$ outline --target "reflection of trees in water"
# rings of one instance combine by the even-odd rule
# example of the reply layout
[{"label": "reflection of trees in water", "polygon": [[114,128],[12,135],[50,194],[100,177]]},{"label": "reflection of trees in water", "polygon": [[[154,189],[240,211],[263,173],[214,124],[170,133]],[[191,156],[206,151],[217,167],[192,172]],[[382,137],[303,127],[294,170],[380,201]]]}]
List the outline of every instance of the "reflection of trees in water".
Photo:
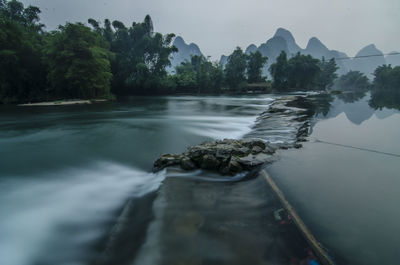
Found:
[{"label": "reflection of trees in water", "polygon": [[346,103],[353,103],[358,101],[366,96],[366,91],[361,90],[359,91],[349,92],[345,92],[341,94],[338,94],[338,98],[345,102]]},{"label": "reflection of trees in water", "polygon": [[319,94],[315,95],[309,96],[307,98],[299,97],[294,100],[287,103],[287,106],[292,107],[296,107],[300,108],[307,109],[307,115],[312,116],[317,115],[321,113],[325,116],[327,115],[331,107],[331,103],[333,100],[333,96],[329,94]]},{"label": "reflection of trees in water", "polygon": [[382,90],[376,89],[371,92],[371,98],[369,102],[369,104],[372,108],[381,110],[382,108],[395,109],[400,110],[400,91],[386,90]]},{"label": "reflection of trees in water", "polygon": [[332,106],[332,104],[331,104],[334,99],[334,97],[330,94],[318,94],[320,95],[315,95],[310,97],[313,103],[311,109],[313,113],[313,115],[317,116],[317,115],[321,114],[324,116],[326,116],[329,112],[329,111]]}]

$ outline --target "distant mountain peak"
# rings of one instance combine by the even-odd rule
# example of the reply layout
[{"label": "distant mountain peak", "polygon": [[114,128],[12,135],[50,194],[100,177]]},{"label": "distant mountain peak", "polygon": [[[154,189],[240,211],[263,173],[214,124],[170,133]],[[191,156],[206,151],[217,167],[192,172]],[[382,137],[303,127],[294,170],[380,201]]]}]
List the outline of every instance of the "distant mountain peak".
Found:
[{"label": "distant mountain peak", "polygon": [[376,55],[382,55],[383,57],[383,53],[379,50],[377,48],[375,45],[376,44],[370,44],[366,46],[359,51],[356,56]]},{"label": "distant mountain peak", "polygon": [[320,48],[328,50],[328,49],[318,38],[314,37],[311,37],[307,45],[306,50],[318,48]]},{"label": "distant mountain peak", "polygon": [[201,52],[199,46],[194,43],[187,44],[181,36],[177,36],[174,40],[173,44],[177,49],[178,47],[178,52],[173,53],[171,57],[171,66],[166,70],[170,73],[171,73],[173,72],[175,67],[180,65],[181,63],[186,61],[190,61],[192,56],[203,56],[202,52]]},{"label": "distant mountain peak", "polygon": [[292,34],[289,30],[282,28],[278,28],[275,33],[274,36],[275,37],[280,37],[284,38],[287,42],[295,42],[295,40]]},{"label": "distant mountain peak", "polygon": [[297,44],[292,34],[289,30],[282,28],[278,28],[273,38],[279,37],[285,39],[286,43],[287,41],[287,46],[290,53],[295,54],[300,51],[301,51],[301,49]]},{"label": "distant mountain peak", "polygon": [[254,53],[256,52],[258,48],[257,47],[255,44],[250,44],[252,45],[249,45],[246,49],[245,53],[247,54]]},{"label": "distant mountain peak", "polygon": [[176,43],[179,44],[177,43],[182,44],[186,44],[182,37],[181,36],[177,36],[174,40],[174,44]]}]

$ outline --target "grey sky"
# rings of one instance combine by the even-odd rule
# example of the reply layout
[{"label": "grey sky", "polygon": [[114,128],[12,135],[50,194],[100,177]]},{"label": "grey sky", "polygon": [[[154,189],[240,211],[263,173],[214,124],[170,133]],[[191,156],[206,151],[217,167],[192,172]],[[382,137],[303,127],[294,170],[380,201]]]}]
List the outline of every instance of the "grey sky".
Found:
[{"label": "grey sky", "polygon": [[42,19],[49,29],[54,29],[58,24],[62,24],[66,21],[74,22],[78,21],[86,22],[89,17],[99,20],[106,18],[120,20],[129,25],[134,21],[142,21],[146,14],[150,14],[153,19],[156,31],[163,33],[174,33],[183,37],[186,42],[194,42],[199,45],[203,53],[217,59],[222,54],[229,54],[237,46],[245,48],[252,43],[258,45],[270,38],[278,27],[283,27],[291,31],[299,45],[304,49],[309,38],[315,36],[319,38],[328,48],[343,51],[349,55],[353,55],[364,46],[373,43],[385,53],[393,51],[400,51],[400,0],[246,0],[204,0],[200,1],[178,0],[23,0],[24,3],[39,6],[42,10]]}]

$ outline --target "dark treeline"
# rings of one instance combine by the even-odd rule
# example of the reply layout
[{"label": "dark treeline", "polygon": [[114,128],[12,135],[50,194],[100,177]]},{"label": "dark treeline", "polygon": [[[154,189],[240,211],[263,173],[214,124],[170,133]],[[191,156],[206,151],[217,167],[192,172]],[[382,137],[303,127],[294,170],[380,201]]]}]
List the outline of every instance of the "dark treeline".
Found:
[{"label": "dark treeline", "polygon": [[288,60],[285,51],[282,51],[275,63],[271,65],[270,70],[273,80],[273,87],[280,91],[314,90],[324,90],[330,88],[333,84],[333,82],[337,76],[336,72],[338,68],[334,59],[327,61],[323,58],[320,60],[314,58],[309,55],[303,55],[298,53]]},{"label": "dark treeline", "polygon": [[[268,59],[259,52],[246,54],[238,46],[229,57],[225,67],[204,57],[196,56],[176,67],[174,75],[170,75],[166,70],[171,64],[170,60],[173,53],[178,51],[172,44],[174,34],[163,35],[154,31],[151,16],[146,16],[143,22],[134,22],[129,27],[118,20],[112,21],[107,19],[102,23],[92,19],[88,19],[88,25],[81,23],[67,23],[50,32],[45,31],[39,17],[40,8],[32,6],[25,7],[22,3],[16,0],[9,1],[0,0],[0,103],[15,103],[79,98],[84,99],[119,97],[129,95],[145,95],[183,93],[240,93],[257,90],[268,92],[287,92],[301,90],[325,90],[331,88],[336,78],[337,67],[334,59],[320,60],[299,53],[290,58],[283,51],[269,69],[272,78],[269,82],[263,72]],[[358,72],[350,72],[335,81],[335,88],[354,90],[383,87],[387,89],[394,89],[399,86],[399,67],[381,66],[375,72],[375,80],[372,86],[364,75]]]}]

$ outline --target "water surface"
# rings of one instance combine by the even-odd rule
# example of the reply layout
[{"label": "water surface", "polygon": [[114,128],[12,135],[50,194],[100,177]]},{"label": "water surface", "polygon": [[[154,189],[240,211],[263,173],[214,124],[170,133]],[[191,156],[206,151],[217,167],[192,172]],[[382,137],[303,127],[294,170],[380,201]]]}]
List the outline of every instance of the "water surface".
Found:
[{"label": "water surface", "polygon": [[331,104],[330,110],[325,115],[319,114],[314,118],[310,142],[305,144],[303,149],[281,152],[279,161],[267,168],[304,220],[322,243],[353,264],[398,264],[398,246],[400,246],[400,209],[398,205],[400,201],[400,143],[397,138],[400,134],[400,114],[399,110],[386,108],[376,109],[370,108],[370,96],[367,95],[359,100],[349,102],[336,98]]},{"label": "water surface", "polygon": [[137,98],[124,102],[79,106],[30,107],[0,106],[0,256],[3,264],[12,265],[49,264],[86,264],[95,254],[90,250],[105,235],[119,213],[119,209],[128,201],[134,201],[157,189],[165,177],[164,173],[151,174],[152,163],[161,153],[178,153],[184,151],[188,146],[212,139],[221,138],[239,138],[249,132],[258,114],[267,109],[273,98],[270,94],[246,97],[151,97]]}]

